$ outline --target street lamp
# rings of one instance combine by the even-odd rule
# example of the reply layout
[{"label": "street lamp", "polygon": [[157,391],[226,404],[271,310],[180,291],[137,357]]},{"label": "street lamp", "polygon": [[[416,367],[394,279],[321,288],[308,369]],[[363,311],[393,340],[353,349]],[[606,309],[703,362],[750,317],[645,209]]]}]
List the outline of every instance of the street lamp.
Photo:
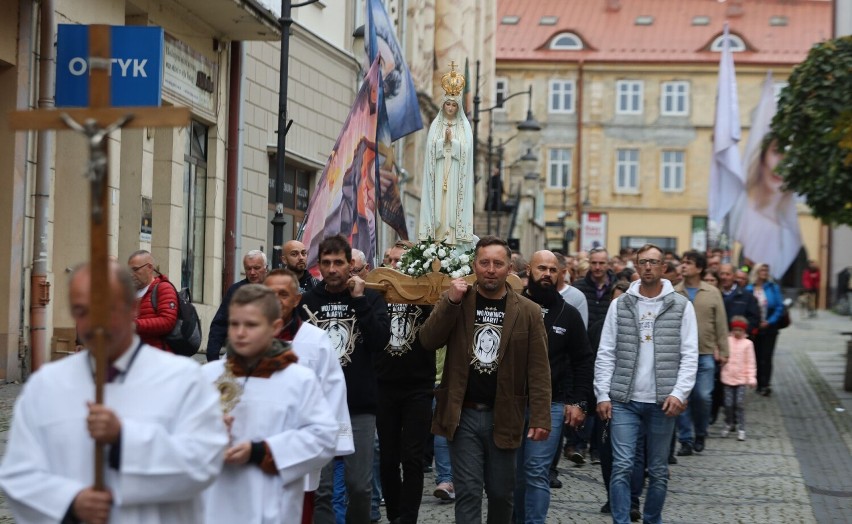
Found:
[{"label": "street lamp", "polygon": [[312,4],[319,0],[307,0],[299,3],[293,4],[291,0],[281,0],[282,14],[279,23],[281,27],[281,50],[280,57],[277,144],[275,190],[275,215],[271,222],[273,226],[273,239],[272,266],[278,268],[282,266],[282,254],[285,219],[284,218],[284,182],[285,160],[285,140],[286,134],[292,122],[287,120],[287,96],[289,73],[289,49],[290,29],[293,23],[292,14],[292,9]]},{"label": "street lamp", "polygon": [[[488,182],[489,192],[487,223],[488,234],[491,235],[491,218],[494,211],[499,211],[496,220],[496,233],[499,237],[501,226],[501,216],[503,209],[503,202],[502,198],[503,194],[502,186],[503,176],[503,155],[507,144],[522,134],[520,131],[505,141],[501,139],[497,148],[498,164],[498,171],[496,177],[490,177]],[[511,167],[518,163],[522,163],[525,171],[529,172],[533,170],[539,158],[533,153],[531,148],[527,148],[527,152],[508,167]],[[489,170],[491,165],[491,151],[489,148]],[[498,209],[495,209],[495,202],[499,202]],[[489,144],[493,138],[489,135]]]},{"label": "street lamp", "polygon": [[[518,92],[503,99],[493,106],[486,109],[480,109],[481,100],[480,93],[480,61],[476,60],[476,74],[475,89],[473,101],[473,137],[474,149],[473,166],[474,176],[476,177],[478,173],[477,169],[478,165],[476,150],[478,149],[478,128],[480,120],[480,113],[489,113],[495,109],[502,108],[506,101],[517,96],[526,95],[529,97],[528,108],[526,119],[518,124],[516,128],[520,131],[541,131],[541,126],[532,115],[532,85],[525,91]],[[492,146],[491,138],[492,128],[491,123],[493,119],[489,119],[489,138],[488,149],[489,159]],[[487,177],[491,177],[491,167],[489,162]]]}]

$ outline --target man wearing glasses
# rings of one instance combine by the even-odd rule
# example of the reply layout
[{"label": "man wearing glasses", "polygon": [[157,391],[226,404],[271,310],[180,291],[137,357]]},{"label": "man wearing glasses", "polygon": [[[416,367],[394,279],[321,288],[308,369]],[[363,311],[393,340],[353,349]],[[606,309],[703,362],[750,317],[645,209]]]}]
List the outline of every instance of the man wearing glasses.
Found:
[{"label": "man wearing glasses", "polygon": [[[173,285],[169,284],[166,276],[157,271],[155,261],[151,253],[145,250],[139,250],[129,256],[128,265],[136,288],[139,301],[139,308],[136,323],[136,332],[144,343],[159,349],[170,351],[163,338],[172,331],[177,321],[177,308],[178,304],[177,293]],[[157,304],[154,308],[152,298],[153,290],[157,288]]]},{"label": "man wearing glasses", "polygon": [[670,282],[662,278],[664,265],[662,249],[647,243],[636,254],[636,266],[641,280],[632,283],[627,292],[611,302],[603,327],[596,361],[594,386],[597,399],[597,412],[602,421],[609,420],[613,460],[610,488],[610,497],[613,522],[619,524],[630,522],[630,482],[638,436],[645,432],[649,481],[643,516],[643,522],[660,524],[667,488],[669,451],[676,417],[684,411],[685,403],[695,383],[698,357],[697,323],[693,307],[687,298],[675,292]]},{"label": "man wearing glasses", "polygon": [[352,248],[352,259],[350,273],[351,276],[357,276],[360,278],[365,279],[371,268],[364,253],[360,250]]}]

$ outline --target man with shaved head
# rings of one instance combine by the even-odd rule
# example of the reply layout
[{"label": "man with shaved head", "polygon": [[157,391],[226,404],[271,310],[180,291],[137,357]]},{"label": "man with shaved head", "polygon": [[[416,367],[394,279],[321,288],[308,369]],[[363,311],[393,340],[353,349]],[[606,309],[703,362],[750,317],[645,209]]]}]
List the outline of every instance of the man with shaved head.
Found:
[{"label": "man with shaved head", "polygon": [[591,349],[582,317],[576,308],[566,302],[556,288],[557,276],[560,272],[557,258],[552,252],[544,250],[534,253],[526,269],[529,276],[528,285],[522,294],[540,306],[547,334],[552,393],[551,408],[551,422],[553,430],[545,441],[536,441],[525,438],[517,455],[517,468],[514,509],[516,522],[535,523],[543,524],[546,520],[550,499],[549,469],[560,440],[563,423],[573,428],[581,426],[586,418],[587,401],[592,389],[594,354]]},{"label": "man with shaved head", "polygon": [[298,278],[298,282],[300,294],[304,294],[317,286],[319,282],[307,269],[307,248],[303,243],[297,240],[290,240],[284,244],[281,257],[285,267],[294,273]]}]

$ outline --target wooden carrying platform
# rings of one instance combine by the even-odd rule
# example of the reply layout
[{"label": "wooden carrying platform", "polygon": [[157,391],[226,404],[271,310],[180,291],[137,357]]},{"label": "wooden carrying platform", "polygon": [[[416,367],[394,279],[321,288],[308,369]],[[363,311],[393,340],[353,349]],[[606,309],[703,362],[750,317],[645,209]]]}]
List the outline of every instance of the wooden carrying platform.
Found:
[{"label": "wooden carrying platform", "polygon": [[[394,303],[418,305],[433,305],[437,303],[442,293],[448,289],[453,279],[449,275],[439,272],[440,263],[437,259],[432,262],[432,272],[418,277],[411,277],[391,268],[378,268],[369,272],[366,278],[367,288],[381,292],[388,303]],[[517,292],[521,292],[523,288],[521,280],[515,274],[510,274],[507,279],[507,283]],[[471,287],[476,281],[476,276],[473,274],[463,277]]]}]

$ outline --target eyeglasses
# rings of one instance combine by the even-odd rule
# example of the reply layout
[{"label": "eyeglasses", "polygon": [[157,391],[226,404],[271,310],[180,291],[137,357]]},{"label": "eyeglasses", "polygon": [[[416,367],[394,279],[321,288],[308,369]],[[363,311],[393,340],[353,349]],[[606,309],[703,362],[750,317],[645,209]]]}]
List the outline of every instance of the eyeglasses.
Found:
[{"label": "eyeglasses", "polygon": [[653,266],[658,266],[663,263],[662,262],[661,260],[657,259],[639,259],[636,263],[640,266],[650,265]]},{"label": "eyeglasses", "polygon": [[353,268],[350,270],[350,274],[354,275],[359,273],[363,271],[366,267],[366,265],[365,265],[358,268]]},{"label": "eyeglasses", "polygon": [[138,272],[141,269],[146,267],[150,265],[150,263],[148,263],[135,267],[131,267],[131,271],[134,273]]}]

